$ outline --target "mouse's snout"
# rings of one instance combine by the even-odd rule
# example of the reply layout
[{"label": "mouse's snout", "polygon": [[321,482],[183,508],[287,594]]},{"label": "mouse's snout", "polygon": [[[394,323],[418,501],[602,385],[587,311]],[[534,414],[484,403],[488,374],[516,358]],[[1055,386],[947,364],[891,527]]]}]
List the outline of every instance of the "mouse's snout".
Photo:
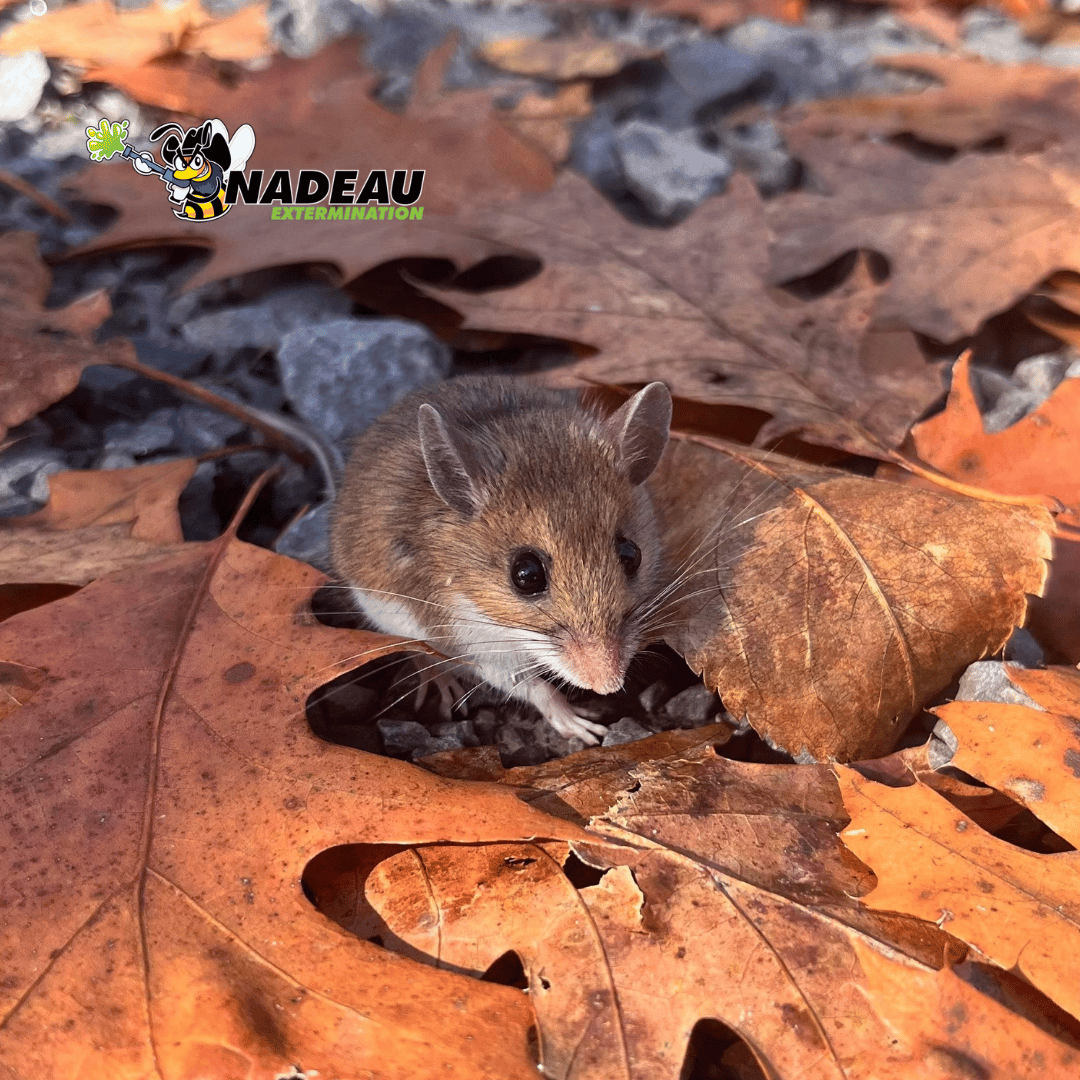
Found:
[{"label": "mouse's snout", "polygon": [[583,639],[567,634],[560,643],[563,664],[559,673],[579,687],[603,694],[615,693],[622,688],[629,658],[625,654],[625,647],[617,638]]}]

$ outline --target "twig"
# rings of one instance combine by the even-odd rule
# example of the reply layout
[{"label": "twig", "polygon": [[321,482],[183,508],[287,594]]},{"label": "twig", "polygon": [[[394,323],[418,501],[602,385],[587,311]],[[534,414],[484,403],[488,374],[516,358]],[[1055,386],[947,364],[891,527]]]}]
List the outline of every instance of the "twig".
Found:
[{"label": "twig", "polygon": [[165,384],[181,393],[213,408],[232,416],[261,433],[269,442],[303,463],[314,462],[323,474],[325,499],[331,500],[336,496],[336,484],[334,470],[335,453],[313,434],[281,417],[245,405],[184,379],[144,364],[132,357],[114,355],[108,362]]},{"label": "twig", "polygon": [[21,177],[4,169],[0,169],[0,182],[34,201],[44,210],[64,223],[71,223],[73,219],[71,214],[61,205],[40,191]]}]

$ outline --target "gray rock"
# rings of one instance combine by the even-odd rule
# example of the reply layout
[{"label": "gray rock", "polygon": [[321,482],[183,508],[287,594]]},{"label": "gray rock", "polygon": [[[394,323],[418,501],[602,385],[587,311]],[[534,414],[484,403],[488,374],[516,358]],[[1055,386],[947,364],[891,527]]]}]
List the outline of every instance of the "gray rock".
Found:
[{"label": "gray rock", "polygon": [[[285,55],[296,58],[309,57],[334,40],[354,31],[358,26],[362,14],[359,4],[350,3],[346,0],[272,0],[267,13],[271,39]],[[225,11],[247,5],[236,0],[211,0],[211,7]]]},{"label": "gray rock", "polygon": [[177,448],[183,453],[195,456],[209,450],[222,447],[231,439],[245,431],[245,425],[230,415],[200,405],[184,404],[176,413]]},{"label": "gray rock", "polygon": [[213,496],[218,462],[208,461],[201,462],[181,494],[178,504],[184,538],[189,541],[205,541],[213,539],[221,534],[224,525],[213,505]]},{"label": "gray rock", "polygon": [[[496,731],[496,744],[503,764],[508,767],[539,764],[557,755],[548,748],[544,737],[539,732],[518,724],[503,724]],[[564,755],[569,745],[580,742],[576,740],[561,740],[561,750]],[[549,727],[538,720],[537,726]]]},{"label": "gray rock", "polygon": [[1039,61],[1049,66],[1072,68],[1080,66],[1080,45],[1060,45],[1058,46],[1049,46],[1043,49],[1039,57]]},{"label": "gray rock", "polygon": [[296,329],[286,335],[277,354],[285,393],[296,412],[339,446],[358,434],[408,392],[439,379],[446,375],[451,361],[450,351],[420,324],[391,319],[345,319]]},{"label": "gray rock", "polygon": [[1009,663],[1013,663],[1028,669],[1036,669],[1046,667],[1046,657],[1041,645],[1026,628],[1018,627],[1013,632],[1004,648],[1003,653],[1004,660]]},{"label": "gray rock", "polygon": [[642,121],[632,121],[619,130],[616,143],[627,186],[652,212],[662,219],[678,218],[686,215],[708,196],[722,192],[734,168],[727,156],[709,152],[700,146],[691,132],[672,133],[657,125]]},{"label": "gray rock", "polygon": [[49,498],[48,476],[66,469],[62,451],[50,448],[18,443],[0,454],[0,516],[14,516],[32,513],[44,506]]},{"label": "gray rock", "polygon": [[624,717],[609,727],[600,744],[606,747],[620,745],[646,738],[654,733],[630,717]]},{"label": "gray rock", "polygon": [[604,192],[616,192],[625,188],[622,164],[616,143],[619,128],[607,109],[598,109],[575,126],[568,164],[574,170],[588,178],[595,187]]},{"label": "gray rock", "polygon": [[177,444],[180,438],[176,423],[178,416],[177,409],[163,408],[154,411],[144,420],[136,422],[126,421],[115,421],[104,428],[104,443],[106,453],[126,454],[135,457],[143,457]]},{"label": "gray rock", "polygon": [[759,122],[731,127],[719,126],[716,133],[720,145],[738,170],[749,175],[764,196],[771,197],[789,190],[795,185],[799,175],[799,165],[787,150],[775,124],[769,121]]},{"label": "gray rock", "polygon": [[107,394],[135,378],[135,373],[128,370],[107,365],[93,365],[84,369],[80,377],[80,386],[100,394]]},{"label": "gray rock", "polygon": [[445,747],[449,749],[478,746],[479,742],[471,724],[468,720],[456,721],[452,720],[432,724],[429,730],[432,736],[437,739],[450,741],[452,745]]},{"label": "gray rock", "polygon": [[942,720],[938,720],[932,732],[927,748],[927,760],[931,767],[936,770],[943,769],[949,765],[957,750],[959,745],[957,738],[949,726]]},{"label": "gray rock", "polygon": [[422,756],[436,751],[431,748],[433,741],[427,729],[422,725],[414,721],[383,718],[376,721],[376,726],[381,737],[386,754],[391,756],[411,758],[415,754]]},{"label": "gray rock", "polygon": [[1022,705],[1042,711],[1046,711],[1007,677],[1005,664],[997,661],[980,661],[970,665],[960,678],[955,700],[960,701],[980,701]]},{"label": "gray rock", "polygon": [[679,45],[668,51],[663,61],[674,83],[685,95],[688,111],[685,117],[671,117],[678,123],[685,123],[711,111],[723,111],[725,106],[737,103],[739,97],[766,74],[761,59],[735,48],[715,38],[703,38]]},{"label": "gray rock", "polygon": [[273,550],[280,554],[308,563],[327,573],[331,573],[331,563],[329,547],[329,527],[330,507],[325,504],[305,513],[280,534],[273,546]]},{"label": "gray rock", "polygon": [[[50,77],[50,69],[45,57],[38,51],[32,50],[12,55],[0,56],[0,122],[12,122],[21,120],[34,110],[40,100],[43,89]],[[85,151],[85,131],[83,135]]]},{"label": "gray rock", "polygon": [[682,726],[698,726],[703,724],[719,711],[720,703],[718,696],[702,683],[696,683],[668,700],[661,710],[662,717],[669,722],[677,722]]},{"label": "gray rock", "polygon": [[[998,432],[1012,425],[1038,408],[1067,376],[1075,362],[1075,356],[1070,349],[1028,358],[1016,365],[1011,377],[1002,389],[992,407],[984,412],[983,420],[985,431]],[[986,379],[980,379],[980,388],[986,397],[988,389]]]},{"label": "gray rock", "polygon": [[942,53],[942,46],[888,14],[839,23],[824,11],[819,18],[809,18],[806,25],[794,26],[753,17],[731,30],[726,40],[729,45],[759,59],[770,78],[770,87],[759,100],[764,104],[778,107],[803,100],[858,94],[899,92],[927,85],[927,79],[877,68],[873,63],[874,56],[918,52]]},{"label": "gray rock", "polygon": [[672,696],[666,679],[661,679],[646,687],[639,695],[639,700],[643,708],[650,714],[658,712],[662,705]]},{"label": "gray rock", "polygon": [[499,722],[494,709],[485,706],[478,709],[471,718],[473,726],[483,744],[488,745],[494,742],[496,728]]},{"label": "gray rock", "polygon": [[327,285],[313,283],[278,291],[269,295],[256,304],[228,308],[191,319],[184,324],[182,331],[185,341],[223,358],[244,347],[276,351],[289,331],[309,325],[332,322],[348,316],[352,308],[352,300],[342,292]]},{"label": "gray rock", "polygon": [[961,19],[964,50],[997,62],[1016,63],[1030,62],[1039,59],[1039,48],[1026,39],[1020,24],[1001,13],[982,8],[972,8],[965,12]]},{"label": "gray rock", "polygon": [[137,463],[135,458],[131,453],[121,450],[107,450],[94,461],[93,468],[99,470],[111,470],[135,467]]}]

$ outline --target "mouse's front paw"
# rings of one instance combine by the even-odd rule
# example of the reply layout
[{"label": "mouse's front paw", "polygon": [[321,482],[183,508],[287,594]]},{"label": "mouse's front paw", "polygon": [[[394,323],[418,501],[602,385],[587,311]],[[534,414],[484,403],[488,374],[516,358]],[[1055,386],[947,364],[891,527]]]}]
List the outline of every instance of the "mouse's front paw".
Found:
[{"label": "mouse's front paw", "polygon": [[553,701],[549,707],[543,711],[544,719],[564,738],[578,738],[588,745],[595,745],[599,743],[608,730],[604,725],[590,721],[577,714],[564,698],[559,701]]}]

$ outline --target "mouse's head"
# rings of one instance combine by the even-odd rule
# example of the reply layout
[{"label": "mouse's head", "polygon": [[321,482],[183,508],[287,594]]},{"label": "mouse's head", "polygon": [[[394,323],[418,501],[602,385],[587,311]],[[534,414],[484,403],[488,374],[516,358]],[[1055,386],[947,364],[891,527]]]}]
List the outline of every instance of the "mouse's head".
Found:
[{"label": "mouse's head", "polygon": [[629,662],[641,646],[663,571],[662,545],[656,518],[643,482],[653,473],[667,442],[671,415],[671,398],[663,383],[653,382],[605,419],[555,395],[542,407],[510,409],[505,419],[485,427],[450,422],[431,405],[421,405],[419,419],[421,448],[429,480],[442,502],[440,550],[445,553],[444,601],[453,612],[458,637],[476,646],[476,654],[506,649],[508,670],[531,664],[531,675],[545,669],[577,686],[608,694],[621,688]]}]

